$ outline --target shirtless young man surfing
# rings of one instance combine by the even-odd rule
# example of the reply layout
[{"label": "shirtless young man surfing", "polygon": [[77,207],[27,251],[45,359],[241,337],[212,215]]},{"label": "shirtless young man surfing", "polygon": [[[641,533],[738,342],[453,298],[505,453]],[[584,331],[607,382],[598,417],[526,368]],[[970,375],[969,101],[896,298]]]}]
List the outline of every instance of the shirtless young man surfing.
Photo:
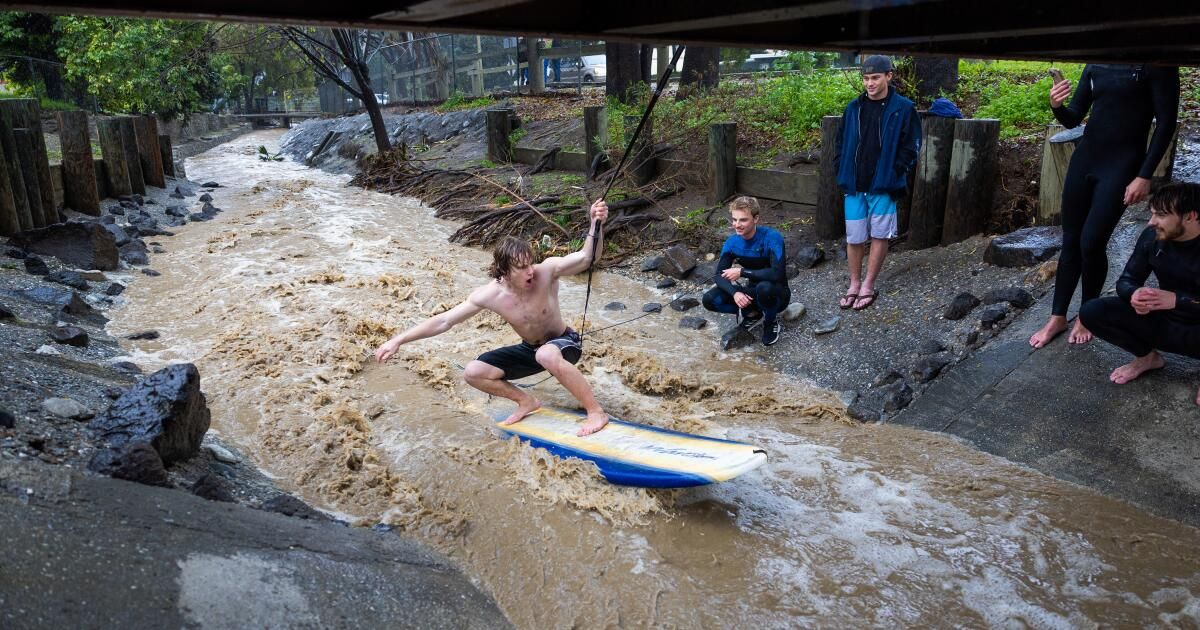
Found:
[{"label": "shirtless young man surfing", "polygon": [[495,248],[489,273],[494,280],[475,289],[464,302],[409,329],[389,340],[375,351],[376,360],[383,362],[394,356],[401,345],[440,334],[486,309],[499,314],[521,336],[522,343],[486,352],[466,366],[464,378],[468,384],[484,392],[514,401],[519,406],[502,424],[514,424],[540,407],[539,400],[509,382],[546,370],[555,377],[580,403],[587,412],[587,418],[577,435],[584,436],[597,432],[608,423],[608,417],[596,400],[588,383],[575,365],[582,353],[581,336],[564,323],[559,306],[559,277],[579,274],[589,268],[594,251],[602,251],[602,237],[595,233],[608,217],[608,206],[599,199],[590,208],[592,230],[580,251],[561,257],[552,257],[534,265],[534,253],[526,241],[506,236]]}]

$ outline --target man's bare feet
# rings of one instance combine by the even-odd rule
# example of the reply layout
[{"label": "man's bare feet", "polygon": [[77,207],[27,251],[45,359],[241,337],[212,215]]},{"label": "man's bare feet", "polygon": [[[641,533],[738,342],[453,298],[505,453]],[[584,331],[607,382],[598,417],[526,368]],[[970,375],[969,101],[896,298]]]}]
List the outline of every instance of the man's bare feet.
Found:
[{"label": "man's bare feet", "polygon": [[516,423],[524,419],[527,415],[540,408],[540,402],[536,398],[530,397],[528,402],[520,403],[515,411],[507,418],[500,425],[508,426]]},{"label": "man's bare feet", "polygon": [[[1146,356],[1136,358],[1128,364],[1116,368],[1110,375],[1110,380],[1117,384],[1125,384],[1137,378],[1145,372],[1162,368],[1166,364],[1161,356],[1157,351],[1153,351]],[[1200,393],[1198,393],[1198,399],[1200,399]]]},{"label": "man's bare feet", "polygon": [[1057,336],[1067,329],[1067,322],[1065,316],[1056,316],[1052,315],[1047,323],[1036,333],[1030,337],[1029,344],[1035,348],[1042,348]]},{"label": "man's bare feet", "polygon": [[1088,343],[1093,339],[1093,335],[1081,322],[1077,317],[1068,338],[1070,344],[1080,345]]},{"label": "man's bare feet", "polygon": [[602,411],[588,412],[587,419],[577,433],[579,437],[587,436],[597,432],[606,426],[609,420],[608,415]]}]

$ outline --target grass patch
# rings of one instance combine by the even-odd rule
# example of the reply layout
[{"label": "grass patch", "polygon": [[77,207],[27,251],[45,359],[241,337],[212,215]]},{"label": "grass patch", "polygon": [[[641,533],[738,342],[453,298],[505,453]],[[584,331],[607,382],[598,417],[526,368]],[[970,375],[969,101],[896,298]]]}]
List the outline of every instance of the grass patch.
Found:
[{"label": "grass patch", "polygon": [[[81,109],[73,103],[44,97],[39,97],[40,106],[43,110],[62,111],[71,111]],[[13,93],[0,93],[0,100],[16,99],[21,98],[33,98]]]},{"label": "grass patch", "polygon": [[497,168],[497,164],[489,159],[485,158],[484,159],[480,159],[478,163],[480,167],[487,169]]},{"label": "grass patch", "polygon": [[965,115],[976,118],[995,118],[1001,122],[1001,137],[1008,138],[1041,132],[1054,118],[1049,105],[1049,92],[1052,82],[1046,71],[1053,66],[1059,68],[1073,85],[1077,84],[1083,69],[1083,64],[1064,64],[1048,62],[1016,61],[972,62],[961,61],[959,68],[959,84],[955,94],[948,97],[960,104]]},{"label": "grass patch", "polygon": [[515,146],[528,134],[528,130],[524,127],[520,128],[512,131],[509,135],[509,139],[510,145]]},{"label": "grass patch", "polygon": [[470,99],[460,91],[457,91],[441,104],[437,106],[438,111],[445,112],[450,112],[485,107],[492,104],[493,100],[486,96]]}]

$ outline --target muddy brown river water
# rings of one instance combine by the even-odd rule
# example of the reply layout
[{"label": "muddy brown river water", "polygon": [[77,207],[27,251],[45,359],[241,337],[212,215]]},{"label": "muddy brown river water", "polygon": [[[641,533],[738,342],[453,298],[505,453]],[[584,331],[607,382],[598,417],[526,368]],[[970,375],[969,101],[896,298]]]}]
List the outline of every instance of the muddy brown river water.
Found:
[{"label": "muddy brown river water", "polygon": [[[386,523],[451,555],[521,628],[668,627],[1200,627],[1200,531],[977,451],[945,436],[888,425],[847,423],[835,395],[772,373],[758,359],[761,348],[730,354],[718,353],[715,330],[681,330],[671,310],[589,336],[582,365],[607,410],[620,417],[759,444],[770,453],[766,466],[725,484],[683,491],[654,491],[610,486],[589,466],[499,438],[484,412],[490,401],[459,381],[459,367],[485,350],[517,339],[498,318],[480,316],[439,337],[405,346],[391,364],[375,365],[369,353],[392,333],[457,303],[484,278],[488,254],[446,242],[455,227],[416,201],[346,187],[348,177],[255,158],[256,146],[276,144],[280,132],[262,130],[188,160],[187,171],[195,181],[219,180],[215,202],[225,213],[157,240],[168,250],[153,260],[160,277],[138,277],[108,326],[115,335],[157,328],[158,340],[127,342],[128,355],[149,370],[183,360],[198,364],[217,432],[242,448],[263,469],[316,505],[364,524]],[[617,323],[639,313],[641,304],[670,298],[616,273],[597,274],[588,327]],[[563,312],[577,322],[583,298],[583,278],[563,282]],[[544,402],[569,405],[571,398],[550,380],[533,388]],[[619,299],[629,311],[604,313],[595,307]]]}]

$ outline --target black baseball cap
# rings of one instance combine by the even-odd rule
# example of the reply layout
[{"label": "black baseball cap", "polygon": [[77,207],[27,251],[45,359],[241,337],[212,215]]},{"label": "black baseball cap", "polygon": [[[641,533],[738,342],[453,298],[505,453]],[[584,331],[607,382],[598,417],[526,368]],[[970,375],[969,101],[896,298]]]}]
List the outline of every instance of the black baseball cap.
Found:
[{"label": "black baseball cap", "polygon": [[864,60],[862,65],[861,74],[887,73],[894,71],[894,67],[890,58],[883,55],[871,55]]}]

